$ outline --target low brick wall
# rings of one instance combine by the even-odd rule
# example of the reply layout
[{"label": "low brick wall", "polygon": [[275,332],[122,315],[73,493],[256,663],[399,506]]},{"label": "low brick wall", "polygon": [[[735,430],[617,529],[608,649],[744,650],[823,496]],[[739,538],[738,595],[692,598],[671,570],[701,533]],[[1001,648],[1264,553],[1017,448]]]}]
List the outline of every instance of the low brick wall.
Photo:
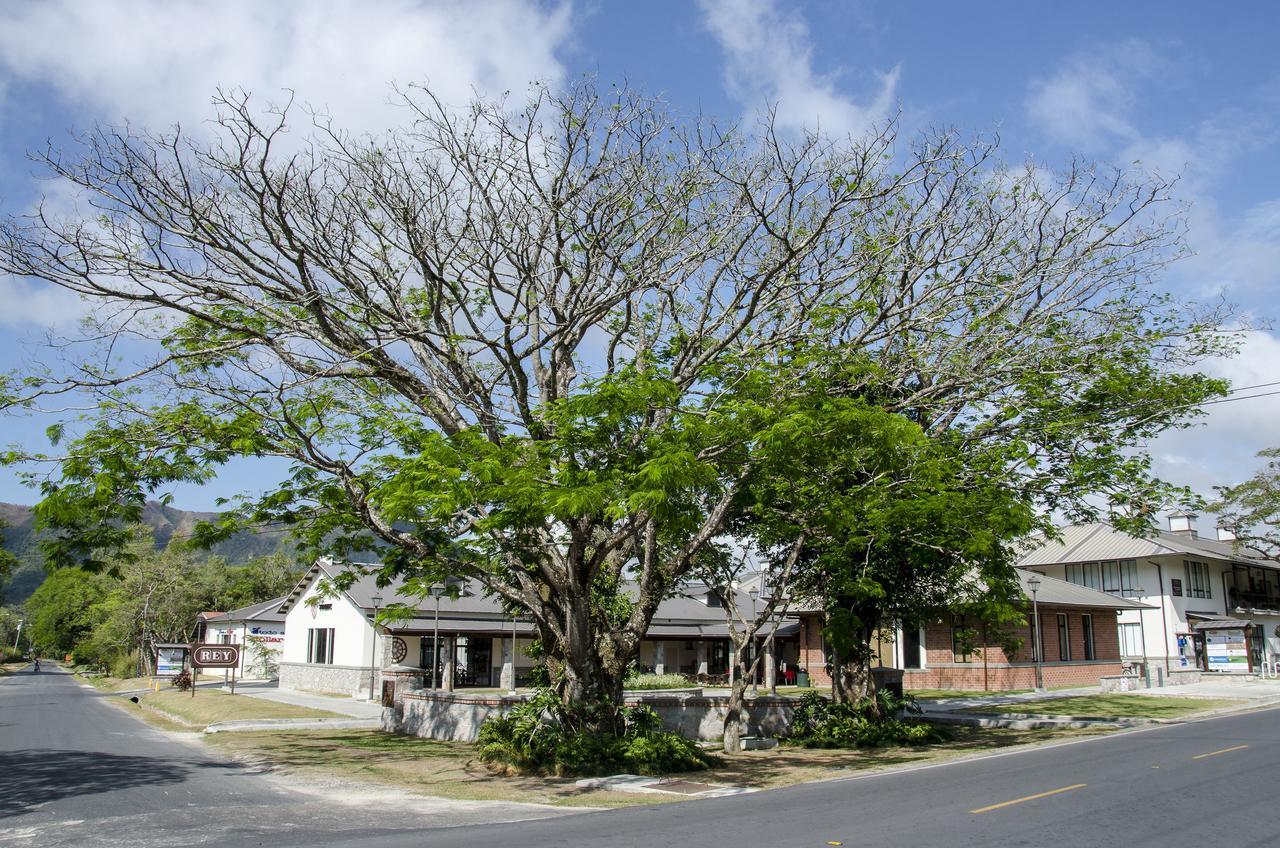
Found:
[{"label": "low brick wall", "polygon": [[290,663],[280,662],[279,667],[279,686],[283,689],[305,690],[354,696],[367,693],[369,685],[370,672],[368,668],[302,663]]},{"label": "low brick wall", "polygon": [[[904,687],[908,690],[933,689],[984,690],[1034,689],[1036,677],[1035,664],[991,665],[985,671],[981,665],[959,664],[940,664],[921,670],[909,669],[904,672]],[[1124,666],[1119,662],[1097,661],[1093,662],[1045,663],[1043,667],[1043,681],[1046,688],[1083,687],[1099,685],[1102,678],[1120,675]]]},{"label": "low brick wall", "polygon": [[[427,690],[414,690],[403,693],[393,708],[384,711],[383,729],[428,738],[468,742],[477,740],[481,725],[490,717],[504,713],[525,700],[524,696],[485,696]],[[627,696],[624,701],[628,706],[648,705],[659,715],[665,729],[693,739],[712,740],[721,738],[729,699],[724,696],[707,696],[696,690],[684,690],[680,693]],[[773,737],[785,732],[790,727],[793,701],[780,697],[762,696],[746,701],[746,719],[743,723],[743,735]]]}]

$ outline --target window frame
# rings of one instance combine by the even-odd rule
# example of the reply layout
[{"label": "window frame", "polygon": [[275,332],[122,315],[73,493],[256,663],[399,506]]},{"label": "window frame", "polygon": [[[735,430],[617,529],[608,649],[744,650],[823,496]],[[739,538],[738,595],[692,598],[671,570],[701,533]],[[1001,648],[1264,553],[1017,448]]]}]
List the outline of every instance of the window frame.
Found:
[{"label": "window frame", "polygon": [[307,663],[319,665],[333,665],[335,628],[331,627],[313,627],[308,629],[307,654]]},{"label": "window frame", "polygon": [[1071,655],[1069,617],[1068,613],[1056,613],[1056,619],[1059,648],[1059,661],[1064,662],[1071,662]]},{"label": "window frame", "polygon": [[1094,661],[1097,659],[1096,652],[1095,637],[1093,625],[1093,615],[1081,613],[1081,619],[1084,659],[1086,661]]},{"label": "window frame", "polygon": [[1200,560],[1184,559],[1184,568],[1186,579],[1184,587],[1184,596],[1200,599],[1212,599],[1212,580],[1208,563]]}]

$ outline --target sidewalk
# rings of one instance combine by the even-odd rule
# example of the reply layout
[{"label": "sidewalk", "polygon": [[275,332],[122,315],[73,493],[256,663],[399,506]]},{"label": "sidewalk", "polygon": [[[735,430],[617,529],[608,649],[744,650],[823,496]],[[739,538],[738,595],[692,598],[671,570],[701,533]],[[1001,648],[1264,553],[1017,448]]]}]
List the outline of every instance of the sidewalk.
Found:
[{"label": "sidewalk", "polygon": [[252,697],[303,707],[339,713],[355,718],[370,720],[381,720],[383,708],[380,703],[363,701],[341,696],[331,697],[279,689],[275,683],[250,683],[237,686],[237,692]]}]

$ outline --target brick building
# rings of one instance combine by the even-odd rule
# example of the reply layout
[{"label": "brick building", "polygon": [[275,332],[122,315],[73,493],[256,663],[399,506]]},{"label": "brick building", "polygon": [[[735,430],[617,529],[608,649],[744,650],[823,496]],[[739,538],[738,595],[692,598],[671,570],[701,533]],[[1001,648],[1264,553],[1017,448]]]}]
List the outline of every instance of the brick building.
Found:
[{"label": "brick building", "polygon": [[[1138,602],[1025,571],[1019,573],[1026,599],[1027,621],[1010,633],[1023,644],[1010,658],[993,638],[985,641],[980,631],[961,616],[942,612],[915,627],[899,627],[876,640],[874,665],[903,669],[906,690],[936,689],[993,690],[1035,688],[1036,682],[1030,579],[1038,578],[1037,597],[1044,658],[1041,666],[1045,688],[1097,685],[1100,677],[1121,674],[1122,664],[1117,616],[1122,611],[1142,608]],[[822,612],[799,613],[799,666],[808,671],[815,686],[828,686],[832,682],[822,635]]]}]

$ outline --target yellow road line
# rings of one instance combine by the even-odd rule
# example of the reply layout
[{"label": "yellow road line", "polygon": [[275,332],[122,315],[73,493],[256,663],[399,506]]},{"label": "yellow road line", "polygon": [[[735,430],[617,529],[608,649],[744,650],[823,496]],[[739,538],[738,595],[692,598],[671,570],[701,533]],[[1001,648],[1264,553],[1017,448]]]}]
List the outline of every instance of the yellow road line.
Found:
[{"label": "yellow road line", "polygon": [[1088,784],[1082,783],[1072,785],[992,805],[976,809],[969,811],[973,814],[979,814],[1026,802],[1058,794],[1085,787]]},{"label": "yellow road line", "polygon": [[1232,752],[1244,749],[1250,746],[1246,744],[1240,745],[1223,749],[1209,752],[1193,756],[1192,759],[1197,760],[1213,756],[1220,754]]}]

